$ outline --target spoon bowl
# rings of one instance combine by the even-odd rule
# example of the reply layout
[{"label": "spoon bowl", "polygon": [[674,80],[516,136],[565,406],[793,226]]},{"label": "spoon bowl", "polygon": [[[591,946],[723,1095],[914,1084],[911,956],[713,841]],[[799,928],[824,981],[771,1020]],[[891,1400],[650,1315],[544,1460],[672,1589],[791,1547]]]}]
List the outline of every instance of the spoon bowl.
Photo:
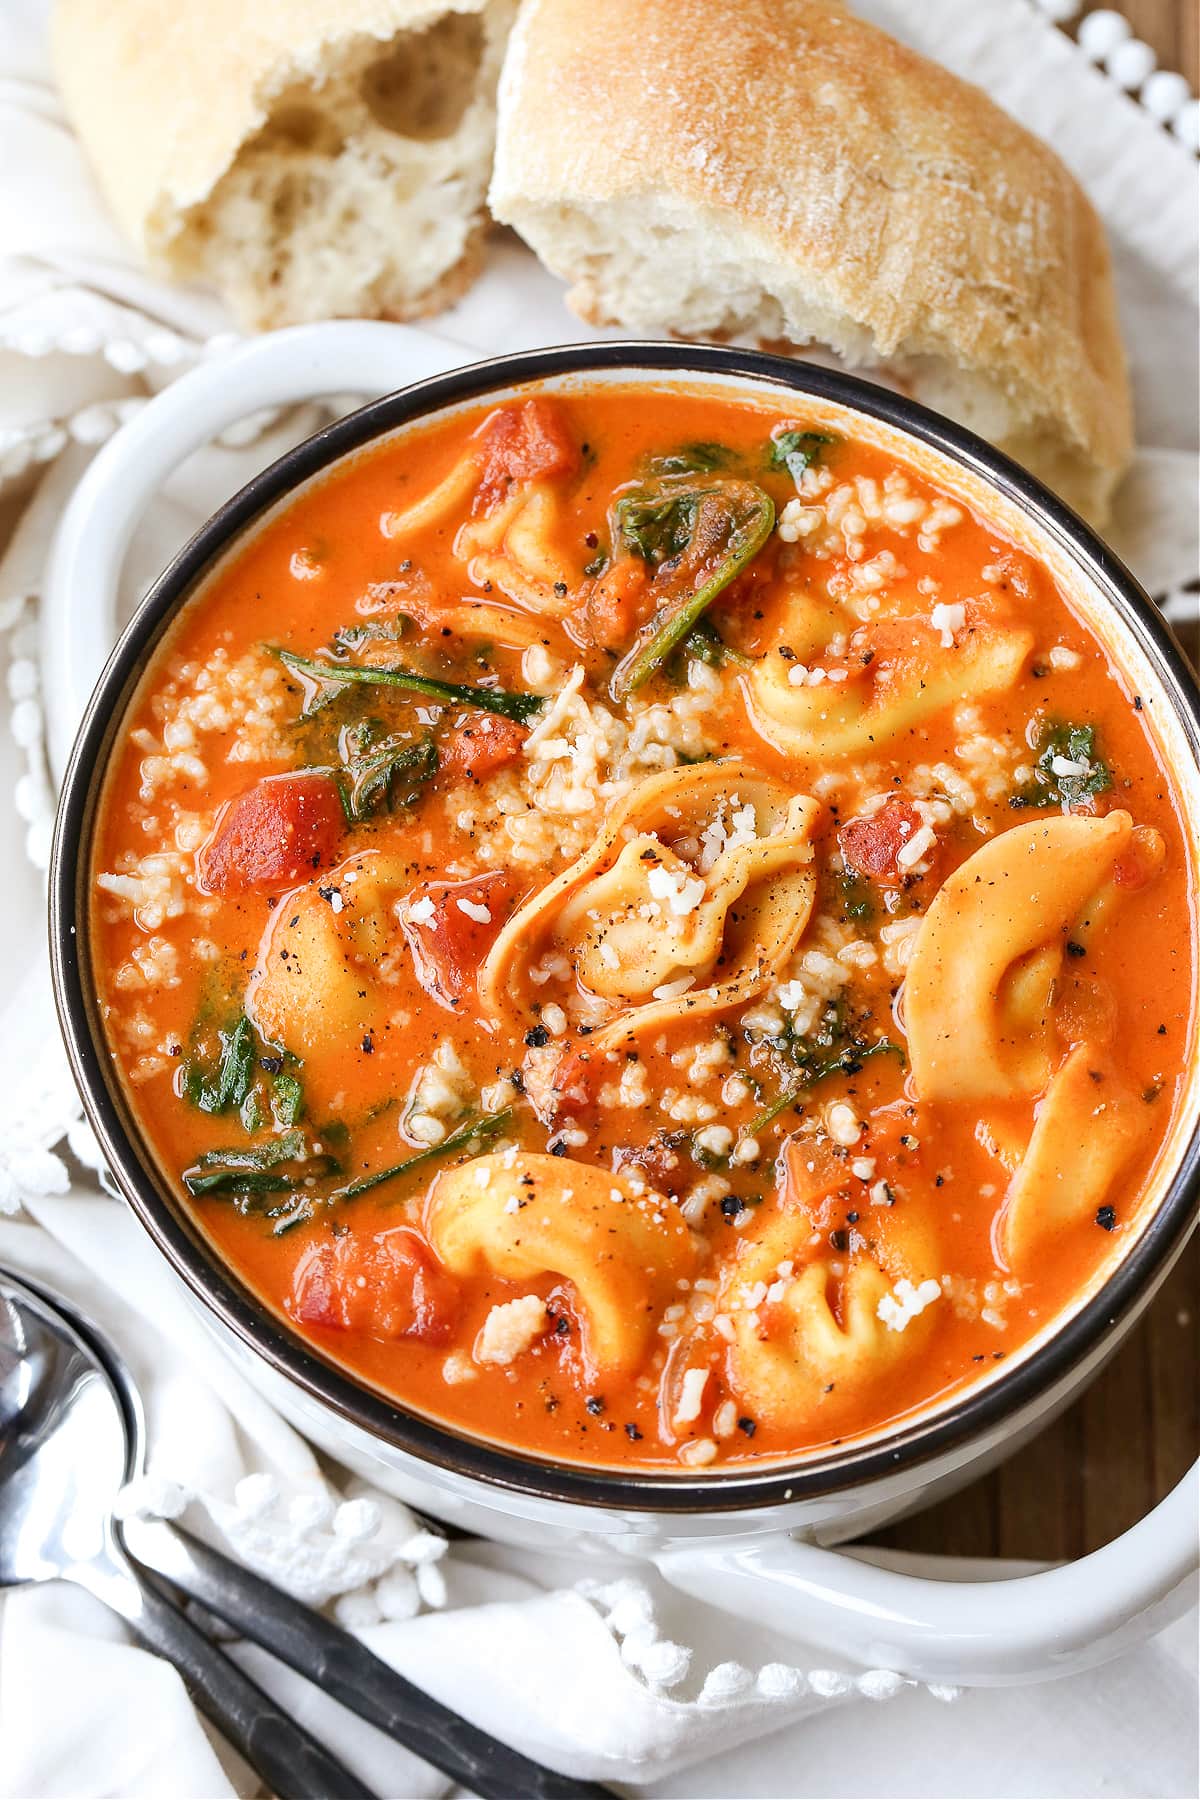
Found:
[{"label": "spoon bowl", "polygon": [[0,1282],[0,1587],[61,1578],[95,1589],[97,1579],[128,1568],[114,1535],[113,1512],[122,1486],[141,1468],[144,1440],[141,1410],[132,1392],[127,1403],[65,1315],[35,1289],[6,1275]]}]

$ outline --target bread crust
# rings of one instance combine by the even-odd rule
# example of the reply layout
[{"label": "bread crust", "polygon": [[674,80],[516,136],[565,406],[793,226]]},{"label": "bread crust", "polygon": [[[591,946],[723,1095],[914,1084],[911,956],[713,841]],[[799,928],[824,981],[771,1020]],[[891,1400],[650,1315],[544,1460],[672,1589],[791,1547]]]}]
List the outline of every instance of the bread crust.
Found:
[{"label": "bread crust", "polygon": [[632,323],[592,244],[586,255],[563,221],[625,203],[651,208],[667,230],[703,228],[713,244],[755,270],[768,269],[813,312],[854,321],[867,335],[867,362],[940,357],[1011,398],[1021,432],[1048,430],[1054,456],[1078,459],[1097,509],[1127,461],[1133,444],[1131,403],[1107,245],[1100,221],[1079,185],[1053,152],[971,86],[826,0],[525,0],[501,81],[498,149],[489,202],[495,217],[520,229],[549,266],[572,283],[572,306],[597,323]]},{"label": "bread crust", "polygon": [[[443,0],[254,0],[207,0],[168,5],[159,0],[56,0],[51,26],[55,73],[69,116],[84,141],[117,219],[132,239],[151,252],[164,249],[180,214],[207,198],[242,146],[265,123],[271,99],[295,81],[319,79],[330,45],[362,36],[385,42],[400,31],[422,28],[449,9]],[[454,10],[480,11],[484,0],[455,0]]]},{"label": "bread crust", "polygon": [[[414,268],[412,212],[401,182],[395,184],[386,227],[377,233],[383,279],[372,282],[338,253],[341,240],[335,194],[317,250],[323,267],[308,280],[308,294],[272,287],[258,275],[228,280],[230,256],[206,252],[210,203],[221,196],[241,153],[252,151],[279,101],[287,108],[295,95],[334,96],[337,82],[406,33],[422,33],[453,15],[493,19],[487,30],[502,41],[510,0],[254,0],[187,0],[170,7],[157,0],[56,0],[51,31],[55,68],[65,104],[117,221],[151,267],[170,276],[211,280],[225,292],[246,325],[263,328],[305,317],[364,311],[407,318],[428,314],[458,297],[478,270],[492,138],[490,122],[471,152],[473,165],[447,187],[439,204],[444,219],[457,218],[459,240],[443,247],[426,273]],[[328,129],[336,128],[336,100],[329,97]],[[266,199],[261,231],[274,229]],[[378,192],[387,197],[389,176],[381,169]],[[489,47],[494,80],[500,50]],[[278,226],[282,246],[287,247],[287,226]]]}]

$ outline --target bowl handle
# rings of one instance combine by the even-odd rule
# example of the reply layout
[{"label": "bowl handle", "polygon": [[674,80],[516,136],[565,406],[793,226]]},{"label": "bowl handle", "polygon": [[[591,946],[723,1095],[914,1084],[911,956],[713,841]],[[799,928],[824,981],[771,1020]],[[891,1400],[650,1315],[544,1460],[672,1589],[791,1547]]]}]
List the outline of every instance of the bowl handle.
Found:
[{"label": "bowl handle", "polygon": [[931,1683],[1001,1686],[1071,1675],[1123,1653],[1182,1615],[1196,1600],[1200,1468],[1198,1463],[1146,1517],[1116,1540],[1075,1562],[1007,1580],[963,1581],[918,1578],[780,1534],[670,1548],[654,1558],[666,1580],[689,1594],[820,1649],[871,1667],[889,1668]]},{"label": "bowl handle", "polygon": [[383,322],[347,321],[290,328],[252,339],[214,360],[200,364],[156,395],[101,448],[77,485],[59,523],[48,566],[41,613],[41,649],[45,690],[52,698],[49,745],[53,774],[61,779],[79,718],[118,634],[117,596],[122,564],[139,519],[170,473],[183,459],[240,420],[257,411],[346,392],[375,396],[472,360],[462,346],[427,332]]}]

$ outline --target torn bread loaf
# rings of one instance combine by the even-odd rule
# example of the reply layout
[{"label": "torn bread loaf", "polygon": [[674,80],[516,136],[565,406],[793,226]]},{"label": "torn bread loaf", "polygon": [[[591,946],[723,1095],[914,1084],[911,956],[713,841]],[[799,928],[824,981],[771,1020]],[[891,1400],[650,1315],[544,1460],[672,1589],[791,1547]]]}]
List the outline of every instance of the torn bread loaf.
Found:
[{"label": "torn bread loaf", "polygon": [[479,261],[494,137],[495,88],[516,0],[210,0],[167,6],[161,0],[56,0],[53,37],[57,74],[67,109],[118,221],[156,272],[213,285],[247,328],[264,328],[334,316],[409,318],[435,311],[455,298],[474,276]]},{"label": "torn bread loaf", "polygon": [[524,237],[548,267],[571,283],[569,302],[584,319],[649,334],[750,337],[773,346],[826,345],[998,443],[1081,511],[1100,518],[1131,451],[1131,406],[1107,247],[1100,222],[1076,181],[1052,152],[973,88],[826,0],[525,0],[502,75],[491,211]]}]

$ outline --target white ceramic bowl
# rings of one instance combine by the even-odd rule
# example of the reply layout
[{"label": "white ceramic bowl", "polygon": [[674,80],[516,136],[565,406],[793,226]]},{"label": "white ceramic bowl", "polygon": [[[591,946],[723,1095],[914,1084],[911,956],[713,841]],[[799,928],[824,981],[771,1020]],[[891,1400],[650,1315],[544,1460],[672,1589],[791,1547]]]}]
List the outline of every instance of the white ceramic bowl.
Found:
[{"label": "white ceramic bowl", "polygon": [[[352,1380],[265,1310],[218,1260],[184,1207],[157,1175],[110,1071],[90,981],[87,890],[91,830],[103,768],[130,693],[159,635],[204,572],[333,462],[381,436],[532,383],[547,390],[606,381],[720,385],[786,403],[795,393],[847,411],[848,427],[914,461],[1042,558],[1142,693],[1154,696],[1156,725],[1193,822],[1200,818],[1200,701],[1185,662],[1147,597],[1089,530],[1020,469],[968,433],[886,391],[808,365],[741,351],[658,344],[596,344],[499,359],[454,372],[455,347],[400,327],[352,322],[301,328],[257,340],[172,384],[103,449],[61,521],[43,615],[45,671],[62,719],[97,683],[70,757],[61,724],[50,748],[65,777],[51,872],[52,948],[59,1015],[89,1116],[127,1199],[244,1369],[276,1406],[328,1452],[436,1516],[497,1536],[543,1545],[551,1533],[580,1549],[650,1558],[673,1584],[836,1653],[933,1680],[988,1684],[1070,1673],[1110,1656],[1179,1613],[1190,1599],[1197,1559],[1196,1470],[1144,1522],[1075,1565],[1016,1580],[960,1585],[894,1574],[825,1548],[961,1486],[1009,1453],[1076,1397],[1132,1326],[1176,1259],[1193,1224],[1200,1157],[1200,1069],[1193,1054],[1190,1087],[1139,1235],[1055,1323],[960,1394],[868,1439],[762,1470],[669,1474],[594,1470],[552,1463],[481,1442],[402,1408]],[[274,464],[216,514],[155,584],[102,670],[115,631],[117,575],[135,523],[171,467],[249,411],[331,393],[403,385],[400,390],[329,427]]]}]

